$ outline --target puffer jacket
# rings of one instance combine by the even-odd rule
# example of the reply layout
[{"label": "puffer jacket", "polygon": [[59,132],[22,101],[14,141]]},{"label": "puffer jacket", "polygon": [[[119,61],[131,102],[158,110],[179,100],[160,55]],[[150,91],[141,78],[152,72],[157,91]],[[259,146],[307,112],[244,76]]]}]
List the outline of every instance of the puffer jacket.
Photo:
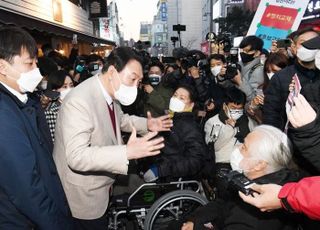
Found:
[{"label": "puffer jacket", "polygon": [[160,178],[167,177],[171,178],[188,177],[193,177],[199,174],[207,161],[210,159],[205,142],[203,134],[192,112],[184,112],[180,113],[175,113],[173,119],[173,126],[170,132],[166,132],[164,135],[165,141],[165,147],[161,150],[161,154],[159,154],[156,163],[157,167],[158,166]]}]

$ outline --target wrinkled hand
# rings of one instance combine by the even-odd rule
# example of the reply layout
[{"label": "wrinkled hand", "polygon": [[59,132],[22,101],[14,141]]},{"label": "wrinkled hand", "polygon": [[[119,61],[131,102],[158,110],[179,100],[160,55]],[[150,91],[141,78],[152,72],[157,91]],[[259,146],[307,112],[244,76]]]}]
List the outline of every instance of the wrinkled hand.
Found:
[{"label": "wrinkled hand", "polygon": [[153,118],[150,112],[147,112],[147,125],[149,130],[153,132],[168,131],[170,131],[170,129],[173,125],[172,118],[171,120],[170,115],[167,115],[161,116],[157,118]]},{"label": "wrinkled hand", "polygon": [[139,138],[136,135],[136,130],[132,125],[132,132],[127,144],[127,159],[129,160],[142,158],[159,154],[161,149],[165,146],[164,145],[163,141],[164,141],[163,137],[152,139],[159,133],[155,132],[150,132],[143,137]]},{"label": "wrinkled hand", "polygon": [[194,223],[190,221],[187,222],[182,224],[184,225],[181,227],[181,230],[193,230],[194,228]]},{"label": "wrinkled hand", "polygon": [[264,96],[262,95],[258,95],[252,100],[251,105],[255,107],[256,106],[265,104],[264,103]]},{"label": "wrinkled hand", "polygon": [[151,85],[147,84],[149,85],[144,85],[144,91],[148,93],[149,95],[154,89]]},{"label": "wrinkled hand", "polygon": [[281,203],[279,197],[278,199],[278,195],[282,187],[282,186],[275,184],[266,184],[262,185],[254,184],[251,188],[255,191],[259,192],[258,193],[254,193],[253,196],[249,195],[247,196],[240,192],[239,193],[240,197],[246,202],[258,208],[262,211],[264,212],[266,211],[270,211],[281,208]]},{"label": "wrinkled hand", "polygon": [[303,95],[300,94],[296,97],[294,97],[294,105],[291,110],[288,114],[288,119],[294,128],[298,128],[308,124],[315,120],[317,115],[316,114],[316,113],[311,106],[307,101]]},{"label": "wrinkled hand", "polygon": [[217,75],[222,77],[225,76],[227,68],[225,67],[227,66],[223,66],[221,69],[219,74]]},{"label": "wrinkled hand", "polygon": [[227,124],[233,127],[235,127],[236,121],[231,118],[230,118],[225,121],[226,123]]}]

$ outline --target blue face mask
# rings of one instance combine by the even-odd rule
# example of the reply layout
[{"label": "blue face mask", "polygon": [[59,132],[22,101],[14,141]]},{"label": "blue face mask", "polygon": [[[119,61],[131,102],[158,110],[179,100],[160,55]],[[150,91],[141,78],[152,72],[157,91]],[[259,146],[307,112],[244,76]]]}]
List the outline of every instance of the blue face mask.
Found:
[{"label": "blue face mask", "polygon": [[153,85],[154,86],[159,84],[161,79],[161,76],[160,75],[152,74],[148,76],[150,77],[149,78],[151,85]]},{"label": "blue face mask", "polygon": [[79,73],[83,72],[84,68],[85,67],[81,65],[77,65],[76,67],[76,71]]}]

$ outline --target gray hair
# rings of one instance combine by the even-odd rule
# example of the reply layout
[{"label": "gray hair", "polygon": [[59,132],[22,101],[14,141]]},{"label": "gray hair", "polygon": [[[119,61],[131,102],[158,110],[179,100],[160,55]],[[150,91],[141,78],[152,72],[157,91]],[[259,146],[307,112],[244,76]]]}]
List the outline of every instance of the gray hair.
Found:
[{"label": "gray hair", "polygon": [[279,170],[285,168],[293,168],[292,155],[292,146],[291,142],[287,136],[287,135],[277,128],[269,125],[262,125],[254,128],[252,132],[257,132],[261,134],[261,141],[257,142],[255,148],[256,153],[250,154],[256,158],[266,161],[268,164],[267,173],[271,173]]}]

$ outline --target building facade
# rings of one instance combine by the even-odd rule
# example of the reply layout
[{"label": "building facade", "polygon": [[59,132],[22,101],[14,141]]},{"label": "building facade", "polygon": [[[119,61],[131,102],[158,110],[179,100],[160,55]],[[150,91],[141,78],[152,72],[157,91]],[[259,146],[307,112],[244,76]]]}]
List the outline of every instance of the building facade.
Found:
[{"label": "building facade", "polygon": [[72,47],[77,45],[79,52],[89,54],[97,46],[101,44],[112,47],[114,43],[108,40],[102,39],[94,35],[93,22],[88,18],[90,17],[89,10],[90,5],[88,0],[5,0],[0,0],[0,25],[13,24],[22,27],[30,32],[36,40],[39,46],[47,43],[64,55],[68,55]]},{"label": "building facade", "polygon": [[[181,24],[182,25],[186,25],[186,31],[181,31],[181,42],[182,46],[191,49],[200,49],[202,40],[202,1],[188,0],[167,0],[168,14],[168,22],[167,20],[168,28],[168,33],[169,41],[171,37],[177,37],[178,33],[175,31],[173,31],[173,25]],[[174,47],[172,42],[169,42],[168,47],[169,47],[168,52],[170,56]],[[179,42],[177,42],[175,46],[179,46]]]},{"label": "building facade", "polygon": [[152,24],[149,22],[141,22],[140,25],[140,36],[139,40],[142,42],[151,42],[152,36],[151,29],[152,31]]},{"label": "building facade", "polygon": [[154,56],[168,56],[168,35],[167,14],[167,0],[159,0],[157,6],[157,15],[155,15],[152,24],[151,35],[152,33],[151,48],[151,55]]},{"label": "building facade", "polygon": [[115,42],[115,44],[119,46],[121,40],[121,36],[119,28],[119,13],[116,1],[111,1],[108,6],[108,17],[99,19],[99,29],[100,37],[111,41]]}]

